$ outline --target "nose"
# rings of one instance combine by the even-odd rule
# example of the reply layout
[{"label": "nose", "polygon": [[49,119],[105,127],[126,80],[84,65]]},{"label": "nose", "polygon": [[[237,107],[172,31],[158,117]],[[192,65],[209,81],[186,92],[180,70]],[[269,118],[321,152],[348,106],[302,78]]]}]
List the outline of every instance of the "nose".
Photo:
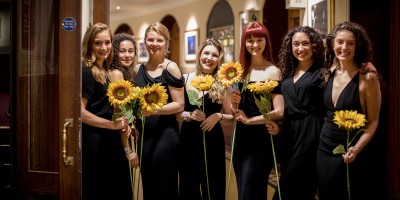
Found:
[{"label": "nose", "polygon": [[101,46],[101,50],[105,50],[106,48],[106,44],[103,43]]}]

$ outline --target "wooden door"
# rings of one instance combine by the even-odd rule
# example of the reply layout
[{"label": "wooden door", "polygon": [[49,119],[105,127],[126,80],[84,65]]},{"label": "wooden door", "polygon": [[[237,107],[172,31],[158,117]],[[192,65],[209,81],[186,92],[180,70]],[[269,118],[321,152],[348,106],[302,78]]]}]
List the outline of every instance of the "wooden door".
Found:
[{"label": "wooden door", "polygon": [[15,139],[17,143],[17,176],[16,193],[17,199],[30,199],[35,200],[46,199],[60,199],[65,200],[80,199],[80,186],[81,186],[79,137],[80,123],[80,75],[81,71],[80,58],[81,30],[80,24],[81,12],[81,0],[18,0],[13,2],[13,17],[12,22],[15,32],[13,36],[13,52],[15,72],[15,93],[13,100],[16,104],[15,131]]}]

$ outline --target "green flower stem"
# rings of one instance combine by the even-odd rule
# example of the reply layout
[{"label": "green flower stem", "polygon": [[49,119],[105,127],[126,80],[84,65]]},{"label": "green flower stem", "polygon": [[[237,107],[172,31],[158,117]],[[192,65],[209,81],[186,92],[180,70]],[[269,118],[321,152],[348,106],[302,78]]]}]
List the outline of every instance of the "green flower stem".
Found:
[{"label": "green flower stem", "polygon": [[[273,138],[273,137],[270,133],[270,140],[272,149],[274,164],[275,172],[277,181],[277,185],[279,200],[281,200],[281,194],[280,190],[279,175],[277,165],[275,150]],[[267,114],[263,115],[266,122],[270,121],[270,118],[269,113],[265,113]]]},{"label": "green flower stem", "polygon": [[[134,181],[132,175],[132,171],[129,153],[128,154],[128,163],[130,175],[131,186],[132,192],[133,197],[134,195]],[[129,140],[127,137],[126,142],[126,147],[130,146],[129,145]]]},{"label": "green flower stem", "polygon": [[225,200],[228,200],[230,184],[231,174],[232,168],[232,164],[234,149],[235,141],[236,131],[236,127],[237,121],[234,117],[233,126],[233,130],[232,141],[231,139],[232,143],[230,159],[229,167],[228,178],[228,182],[226,191]]},{"label": "green flower stem", "polygon": [[[203,143],[204,155],[205,165],[206,175],[207,185],[208,199],[210,200],[210,192],[209,185],[208,172],[207,159],[206,142],[205,135],[205,131],[203,131]],[[205,114],[204,103],[204,92],[203,90],[202,105],[202,109]]]},{"label": "green flower stem", "polygon": [[[144,132],[145,126],[145,118],[142,114],[142,126],[141,143],[141,149],[140,153],[139,166],[140,172],[141,170],[142,159],[143,145]],[[138,200],[139,198],[140,185],[141,173],[139,173],[138,182],[137,197],[136,199]]]},{"label": "green flower stem", "polygon": [[205,165],[206,175],[207,185],[208,199],[210,199],[210,191],[209,186],[208,171],[207,158],[206,151],[207,153],[206,148],[205,132],[204,130],[203,133],[203,139],[204,155]]},{"label": "green flower stem", "polygon": [[[350,189],[349,171],[349,165],[350,164],[346,163],[347,180],[347,184],[348,196],[349,200],[351,200]],[[348,152],[350,144],[349,142],[349,138],[350,132],[349,134],[349,129],[347,129],[347,139],[346,152]]]},{"label": "green flower stem", "polygon": [[274,165],[275,171],[277,182],[277,186],[278,190],[279,198],[281,200],[281,195],[280,188],[279,177],[277,165],[275,150],[274,146],[273,137],[274,136],[270,135],[270,139],[272,148],[273,157],[274,161]]}]

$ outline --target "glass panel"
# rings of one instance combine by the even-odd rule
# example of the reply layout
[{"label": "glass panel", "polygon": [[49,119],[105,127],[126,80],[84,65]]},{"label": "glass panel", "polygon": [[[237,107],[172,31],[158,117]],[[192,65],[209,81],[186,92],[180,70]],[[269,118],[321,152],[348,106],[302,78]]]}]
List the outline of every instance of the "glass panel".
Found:
[{"label": "glass panel", "polygon": [[39,171],[58,171],[59,159],[59,150],[58,139],[59,125],[58,112],[59,108],[58,99],[59,90],[58,83],[58,63],[57,59],[58,51],[55,45],[55,38],[59,36],[57,34],[56,15],[56,6],[53,0],[33,0],[29,1],[22,1],[22,17],[21,26],[22,30],[21,41],[21,47],[19,53],[20,60],[19,65],[19,75],[27,76],[27,88],[28,102],[29,134],[29,164],[30,170]]}]

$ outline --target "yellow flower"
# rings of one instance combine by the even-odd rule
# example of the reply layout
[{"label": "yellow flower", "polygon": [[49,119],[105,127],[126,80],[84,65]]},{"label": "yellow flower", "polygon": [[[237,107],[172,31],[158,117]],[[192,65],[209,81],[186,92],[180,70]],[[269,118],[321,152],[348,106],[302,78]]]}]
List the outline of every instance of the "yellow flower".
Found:
[{"label": "yellow flower", "polygon": [[247,86],[247,90],[248,88],[251,92],[260,93],[264,93],[271,92],[277,85],[278,87],[278,81],[274,80],[269,80],[271,81],[265,81],[264,83],[260,82],[258,82],[252,83]]},{"label": "yellow flower", "polygon": [[168,96],[164,87],[159,84],[152,84],[154,85],[144,87],[142,90],[141,101],[141,108],[146,110],[152,113],[155,109],[160,108],[166,104],[168,99]]},{"label": "yellow flower", "polygon": [[119,80],[109,84],[107,92],[107,96],[109,97],[109,100],[112,105],[117,105],[122,106],[128,103],[132,100],[138,97],[138,95],[135,95],[134,91],[135,89],[132,84],[128,81],[124,80]]},{"label": "yellow flower", "polygon": [[209,75],[203,76],[204,75],[200,75],[198,76],[197,76],[191,80],[191,83],[193,87],[200,91],[205,91],[210,90],[213,83],[214,83],[214,79],[213,77]]},{"label": "yellow flower", "polygon": [[243,69],[240,63],[238,62],[233,63],[232,61],[227,63],[222,64],[221,68],[218,71],[218,78],[221,83],[226,86],[229,86],[236,82],[238,82],[241,78],[243,73]]},{"label": "yellow flower", "polygon": [[343,110],[339,110],[341,111],[335,111],[334,116],[334,120],[333,118],[334,123],[338,125],[340,129],[340,127],[343,127],[347,129],[347,130],[358,129],[364,126],[365,126],[366,121],[367,121],[364,114],[360,114],[355,111]]}]

